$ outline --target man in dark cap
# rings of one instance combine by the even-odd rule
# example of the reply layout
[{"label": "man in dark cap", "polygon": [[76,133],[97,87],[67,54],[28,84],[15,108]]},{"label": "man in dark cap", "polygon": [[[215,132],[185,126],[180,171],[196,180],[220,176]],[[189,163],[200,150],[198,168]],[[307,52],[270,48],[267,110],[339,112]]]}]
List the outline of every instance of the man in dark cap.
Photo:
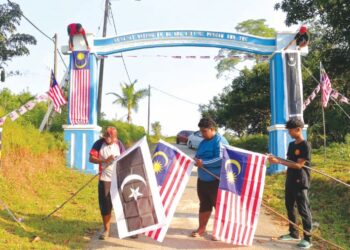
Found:
[{"label": "man in dark cap", "polygon": [[[302,131],[304,124],[300,119],[293,119],[289,120],[286,124],[286,128],[290,136],[295,140],[291,142],[288,147],[287,156],[288,161],[282,160],[271,155],[270,154],[268,160],[273,164],[281,164],[288,167],[285,185],[285,204],[287,211],[289,220],[295,224],[297,224],[295,206],[296,206],[301,217],[304,231],[304,239],[299,242],[297,246],[302,249],[308,249],[312,246],[311,239],[312,219],[308,195],[308,191],[310,186],[310,169],[303,167],[306,166],[310,167],[311,155],[311,145],[303,138]],[[298,229],[293,224],[289,224],[289,234],[283,235],[279,237],[279,240],[289,241],[294,240],[300,240]]]},{"label": "man in dark cap", "polygon": [[113,165],[114,159],[126,150],[123,145],[117,136],[117,129],[114,127],[106,127],[103,132],[103,137],[95,142],[90,152],[90,156],[89,161],[93,163],[99,164],[99,176],[98,191],[99,205],[102,218],[104,226],[104,232],[100,235],[99,239],[104,240],[109,237],[112,206],[110,191]]}]

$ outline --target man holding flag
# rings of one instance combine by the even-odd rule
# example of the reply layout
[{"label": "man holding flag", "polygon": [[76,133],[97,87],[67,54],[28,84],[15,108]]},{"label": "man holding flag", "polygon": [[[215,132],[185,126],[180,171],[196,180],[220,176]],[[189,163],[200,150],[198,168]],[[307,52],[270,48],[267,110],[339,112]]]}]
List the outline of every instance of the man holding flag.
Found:
[{"label": "man holding flag", "polygon": [[199,210],[199,227],[191,233],[192,238],[201,236],[205,233],[207,224],[212,212],[213,207],[215,207],[216,203],[219,181],[214,176],[219,176],[220,174],[222,158],[222,144],[228,144],[227,140],[216,132],[216,123],[210,118],[202,118],[198,125],[204,139],[199,145],[197,152],[194,159],[198,169],[197,192],[200,201]]}]

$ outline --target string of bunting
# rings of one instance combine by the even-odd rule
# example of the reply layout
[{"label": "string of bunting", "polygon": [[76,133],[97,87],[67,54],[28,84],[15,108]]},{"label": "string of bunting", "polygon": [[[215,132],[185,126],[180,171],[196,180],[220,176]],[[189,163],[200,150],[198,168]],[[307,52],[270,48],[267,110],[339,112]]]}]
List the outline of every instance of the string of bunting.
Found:
[{"label": "string of bunting", "polygon": [[[213,59],[217,61],[217,60],[228,59],[240,59],[244,60],[255,59],[255,55],[248,54],[232,55],[218,55],[214,56],[206,55],[163,55],[159,54],[157,55],[115,55],[112,57],[119,58],[125,57],[130,58],[155,58],[160,58],[181,59]],[[260,60],[265,61],[269,60],[269,56],[263,55],[262,55]],[[102,58],[106,58],[109,56],[99,56]]]},{"label": "string of bunting", "polygon": [[44,94],[42,94],[29,101],[23,105],[19,108],[5,115],[0,118],[0,126],[3,126],[5,122],[8,117],[13,121],[14,121],[24,114],[29,110],[31,110],[35,107],[37,103],[43,102],[48,100],[48,97],[46,93]]},{"label": "string of bunting", "polygon": [[[303,110],[305,110],[308,105],[314,100],[316,96],[319,92],[321,88],[320,84],[319,83],[316,87],[309,96],[310,97],[307,97],[303,104]],[[342,103],[350,104],[349,99],[337,91],[338,90],[332,89],[330,96],[336,100],[337,100]]]}]

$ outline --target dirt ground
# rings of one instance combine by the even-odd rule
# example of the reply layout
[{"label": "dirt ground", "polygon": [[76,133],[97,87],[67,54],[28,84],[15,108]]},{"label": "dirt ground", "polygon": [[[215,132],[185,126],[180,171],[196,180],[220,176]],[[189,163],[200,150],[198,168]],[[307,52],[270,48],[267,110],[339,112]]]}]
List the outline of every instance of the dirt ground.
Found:
[{"label": "dirt ground", "polygon": [[[190,180],[186,188],[183,196],[178,206],[175,214],[166,236],[162,244],[140,234],[137,239],[119,239],[115,222],[111,226],[111,236],[106,240],[102,241],[97,238],[101,232],[97,232],[92,238],[90,243],[86,249],[150,249],[154,250],[163,249],[227,249],[231,248],[240,249],[297,249],[295,246],[297,242],[281,242],[276,240],[279,235],[287,233],[287,225],[281,222],[261,207],[256,234],[255,234],[253,246],[249,247],[240,247],[216,241],[210,241],[213,219],[211,218],[207,227],[207,234],[203,237],[197,238],[193,238],[189,236],[192,231],[198,227],[198,210],[199,204],[196,190],[197,170],[194,166]],[[179,145],[179,148],[190,156],[194,156],[194,151],[189,149],[184,145]]]}]

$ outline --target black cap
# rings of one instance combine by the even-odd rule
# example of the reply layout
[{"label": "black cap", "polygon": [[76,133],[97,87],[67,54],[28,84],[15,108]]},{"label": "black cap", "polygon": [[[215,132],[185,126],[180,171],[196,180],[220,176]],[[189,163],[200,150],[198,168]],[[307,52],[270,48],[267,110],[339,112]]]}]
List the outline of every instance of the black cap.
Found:
[{"label": "black cap", "polygon": [[304,126],[304,125],[303,121],[297,118],[293,118],[288,121],[287,122],[285,126],[285,128],[289,129],[298,128],[303,128]]}]

